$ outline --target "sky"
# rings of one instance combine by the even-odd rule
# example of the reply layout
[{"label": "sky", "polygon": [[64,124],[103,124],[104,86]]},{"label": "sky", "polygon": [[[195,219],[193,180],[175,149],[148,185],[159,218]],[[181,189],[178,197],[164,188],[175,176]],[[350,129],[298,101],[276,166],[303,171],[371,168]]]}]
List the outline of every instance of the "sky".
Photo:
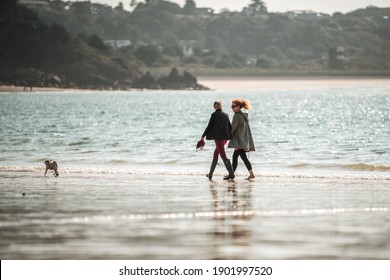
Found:
[{"label": "sky", "polygon": [[[292,10],[313,10],[317,12],[332,14],[336,12],[346,13],[361,8],[365,8],[370,5],[378,7],[390,7],[390,0],[264,0],[269,12],[284,12]],[[217,12],[224,8],[228,8],[231,11],[241,11],[243,7],[251,3],[251,0],[194,0],[197,7],[206,7],[213,8]],[[122,2],[125,8],[129,7],[130,0],[89,0],[89,2],[107,4],[113,6],[117,6],[119,2]],[[182,8],[186,0],[168,0],[171,2],[177,2]],[[144,1],[140,0],[138,1],[142,2]],[[76,0],[81,1],[83,0]]]}]

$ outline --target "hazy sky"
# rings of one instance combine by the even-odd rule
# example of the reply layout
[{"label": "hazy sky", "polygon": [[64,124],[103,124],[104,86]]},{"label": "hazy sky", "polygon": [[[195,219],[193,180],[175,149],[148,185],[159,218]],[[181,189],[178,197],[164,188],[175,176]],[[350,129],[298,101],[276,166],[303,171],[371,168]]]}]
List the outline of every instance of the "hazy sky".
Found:
[{"label": "hazy sky", "polygon": [[[291,10],[298,9],[313,10],[317,12],[322,12],[332,14],[335,12],[339,12],[346,13],[360,8],[364,8],[370,5],[381,7],[390,7],[390,0],[267,0],[263,1],[265,2],[269,12],[285,12]],[[223,8],[227,8],[231,11],[241,11],[243,7],[248,5],[251,1],[249,0],[194,0],[198,8],[199,7],[208,7],[213,8],[217,13]],[[119,2],[122,2],[125,8],[129,7],[130,0],[88,0],[91,2],[109,4],[107,5],[117,6]],[[186,0],[168,0],[171,2],[175,2],[182,6],[183,6]]]}]

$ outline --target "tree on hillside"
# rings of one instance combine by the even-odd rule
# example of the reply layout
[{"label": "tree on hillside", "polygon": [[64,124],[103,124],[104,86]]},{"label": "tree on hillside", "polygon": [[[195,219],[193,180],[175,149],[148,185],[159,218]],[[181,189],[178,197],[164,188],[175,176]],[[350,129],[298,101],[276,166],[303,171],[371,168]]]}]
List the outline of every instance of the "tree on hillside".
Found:
[{"label": "tree on hillside", "polygon": [[145,46],[141,46],[136,50],[135,55],[137,58],[138,59],[143,62],[148,66],[152,66],[158,59],[161,59],[162,54],[158,47],[157,47],[154,45],[147,45]]},{"label": "tree on hillside", "polygon": [[248,6],[251,8],[256,12],[259,13],[267,13],[267,8],[265,2],[260,0],[252,0],[252,3]]},{"label": "tree on hillside", "polygon": [[138,4],[137,0],[131,0],[129,4],[129,5],[133,10]]},{"label": "tree on hillside", "polygon": [[[346,14],[337,13],[332,16],[321,14],[313,18],[308,15],[302,18],[286,13],[272,13],[267,11],[264,0],[250,0],[241,13],[227,12],[205,17],[196,5],[197,0],[182,1],[184,7],[170,0],[117,0],[126,3],[132,2],[134,9],[130,12],[126,10],[122,11],[103,5],[86,2],[62,2],[63,0],[48,1],[49,9],[37,9],[38,14],[45,22],[63,25],[66,31],[86,34],[85,40],[96,50],[103,51],[98,40],[88,40],[89,36],[95,34],[104,39],[130,40],[134,48],[133,53],[140,45],[151,44],[158,47],[162,56],[154,61],[143,55],[142,48],[138,53],[138,58],[146,65],[151,64],[155,67],[171,63],[175,65],[180,61],[186,64],[195,64],[214,65],[221,59],[221,54],[214,56],[210,52],[215,51],[227,54],[237,52],[252,58],[264,56],[264,60],[258,64],[273,67],[288,60],[290,66],[301,65],[305,67],[323,67],[322,57],[328,57],[328,49],[333,46],[344,46],[347,56],[345,61],[347,70],[352,62],[355,67],[364,68],[365,62],[370,67],[378,62],[389,70],[390,44],[390,25],[388,16],[390,8],[376,8],[362,9]],[[0,29],[9,30],[8,26],[12,23],[12,2],[16,8],[16,0],[0,0]],[[193,57],[184,60],[181,45],[186,40],[192,41]],[[218,64],[224,66],[230,63],[233,67],[238,60],[231,59]],[[0,56],[5,53],[1,47],[8,42],[0,36]],[[39,50],[39,42],[31,42],[31,48]],[[50,32],[50,36],[56,38],[62,33]],[[16,34],[16,39],[21,40],[23,36]],[[24,20],[34,16],[25,14]],[[156,52],[149,50],[153,58]],[[43,43],[45,51],[47,43]],[[27,32],[27,38],[31,38]],[[17,48],[22,47],[18,43]],[[69,9],[64,8],[69,5]]]},{"label": "tree on hillside", "polygon": [[107,51],[107,47],[100,38],[95,35],[90,37],[82,34],[78,35],[68,33],[65,28],[58,24],[53,23],[49,25],[43,22],[33,10],[17,4],[16,0],[2,0],[0,6],[0,22],[6,22],[0,25],[0,81],[17,85],[42,86],[66,86],[97,87],[130,86],[132,81],[140,76],[140,72],[133,61],[120,59]]},{"label": "tree on hillside", "polygon": [[12,16],[13,13],[16,8],[15,9],[17,0],[2,0],[0,3],[0,16],[1,18],[5,17],[9,16],[8,17]]},{"label": "tree on hillside", "polygon": [[183,13],[188,15],[192,15],[195,14],[196,9],[196,5],[194,1],[192,0],[186,0],[186,2],[183,8]]},{"label": "tree on hillside", "polygon": [[119,1],[118,6],[115,7],[115,10],[118,10],[123,11],[123,4],[124,3],[120,2]]},{"label": "tree on hillside", "polygon": [[162,2],[164,1],[162,0],[145,0],[146,4],[149,5],[156,5],[161,3]]}]

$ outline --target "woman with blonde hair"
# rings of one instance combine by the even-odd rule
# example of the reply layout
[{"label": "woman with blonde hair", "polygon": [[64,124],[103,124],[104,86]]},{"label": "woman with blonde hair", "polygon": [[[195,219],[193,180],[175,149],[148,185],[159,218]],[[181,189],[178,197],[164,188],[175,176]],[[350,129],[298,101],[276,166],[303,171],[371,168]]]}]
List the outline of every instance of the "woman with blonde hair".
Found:
[{"label": "woman with blonde hair", "polygon": [[231,126],[229,118],[227,113],[222,110],[222,101],[216,100],[213,106],[215,110],[211,115],[208,125],[203,134],[200,141],[203,141],[204,137],[208,140],[214,140],[216,147],[214,151],[213,158],[210,169],[210,172],[206,175],[211,181],[212,179],[213,173],[218,163],[218,157],[221,157],[227,170],[228,169],[229,175],[223,179],[234,179],[234,174],[232,166],[230,160],[226,157],[225,147],[224,147],[227,142],[227,140],[232,139]]},{"label": "woman with blonde hair", "polygon": [[255,151],[254,143],[249,123],[248,113],[244,113],[241,109],[250,110],[250,104],[248,100],[235,98],[237,99],[232,99],[232,103],[231,107],[234,113],[232,124],[232,129],[233,139],[228,143],[228,148],[235,148],[232,159],[233,169],[234,173],[238,164],[238,156],[240,156],[249,172],[249,176],[245,179],[250,180],[255,178],[250,161],[248,159],[246,153],[251,151]]}]

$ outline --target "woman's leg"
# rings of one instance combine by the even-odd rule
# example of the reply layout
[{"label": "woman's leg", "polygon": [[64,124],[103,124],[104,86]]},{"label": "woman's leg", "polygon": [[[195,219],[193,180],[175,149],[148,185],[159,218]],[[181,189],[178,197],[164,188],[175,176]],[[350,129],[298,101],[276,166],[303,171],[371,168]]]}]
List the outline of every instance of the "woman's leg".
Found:
[{"label": "woman's leg", "polygon": [[219,154],[223,161],[225,162],[227,159],[226,152],[224,147],[227,141],[228,140],[214,140],[216,145],[216,150],[214,152],[214,160],[216,154]]},{"label": "woman's leg", "polygon": [[213,155],[213,161],[218,161],[219,153],[219,148],[220,150],[218,141],[220,140],[214,140],[216,148],[215,146],[215,149]]},{"label": "woman's leg", "polygon": [[215,140],[216,147],[213,154],[213,159],[211,164],[209,173],[205,175],[210,179],[208,180],[212,180],[212,177],[215,169],[218,163],[218,158],[219,154],[217,146],[217,142]]},{"label": "woman's leg", "polygon": [[239,154],[238,150],[234,150],[234,152],[232,158],[232,162],[233,170],[236,171],[238,164],[238,158]]},{"label": "woman's leg", "polygon": [[250,162],[247,157],[246,153],[244,149],[237,150],[239,151],[239,154],[245,165],[248,171],[252,170],[252,167]]},{"label": "woman's leg", "polygon": [[255,177],[254,172],[253,174],[252,166],[246,155],[246,154],[245,150],[241,149],[243,150],[240,150],[240,156],[246,166],[248,171],[249,171],[250,175],[246,178],[247,180],[254,179]]},{"label": "woman's leg", "polygon": [[216,145],[216,149],[217,149],[219,154],[223,161],[226,168],[229,173],[230,174],[226,177],[223,178],[226,180],[234,179],[235,176],[234,173],[230,160],[227,158],[224,146],[226,145],[227,140],[215,140]]},{"label": "woman's leg", "polygon": [[213,161],[218,161],[219,154],[218,151],[217,147],[216,147],[213,154]]}]

